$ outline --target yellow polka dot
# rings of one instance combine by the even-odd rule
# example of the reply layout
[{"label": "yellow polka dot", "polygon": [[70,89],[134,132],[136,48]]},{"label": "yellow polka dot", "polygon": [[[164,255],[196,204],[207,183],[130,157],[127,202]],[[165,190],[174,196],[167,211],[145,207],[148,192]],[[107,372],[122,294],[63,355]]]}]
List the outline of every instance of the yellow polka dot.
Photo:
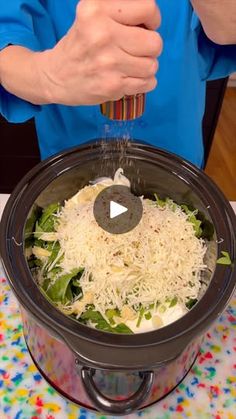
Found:
[{"label": "yellow polka dot", "polygon": [[20,359],[24,358],[24,354],[21,352],[19,351],[15,353],[15,356],[19,359]]},{"label": "yellow polka dot", "polygon": [[231,394],[235,399],[236,397],[236,389],[234,388],[232,388],[231,393]]},{"label": "yellow polka dot", "polygon": [[34,364],[33,364],[29,366],[28,369],[29,372],[37,372],[37,370]]},{"label": "yellow polka dot", "polygon": [[68,415],[68,419],[77,419],[78,417],[79,410],[78,406],[77,406],[73,404],[68,405],[70,406],[70,413]]},{"label": "yellow polka dot", "polygon": [[46,409],[49,409],[54,412],[57,412],[61,409],[60,406],[56,405],[58,404],[52,403],[45,403],[44,406]]},{"label": "yellow polka dot", "polygon": [[21,397],[27,396],[28,394],[28,390],[24,389],[18,389],[16,392],[16,396]]},{"label": "yellow polka dot", "polygon": [[21,337],[22,337],[22,333],[21,332],[17,332],[19,333],[14,334],[14,340],[16,340]]},{"label": "yellow polka dot", "polygon": [[217,353],[221,351],[221,348],[220,347],[216,345],[212,345],[211,348],[213,352]]}]

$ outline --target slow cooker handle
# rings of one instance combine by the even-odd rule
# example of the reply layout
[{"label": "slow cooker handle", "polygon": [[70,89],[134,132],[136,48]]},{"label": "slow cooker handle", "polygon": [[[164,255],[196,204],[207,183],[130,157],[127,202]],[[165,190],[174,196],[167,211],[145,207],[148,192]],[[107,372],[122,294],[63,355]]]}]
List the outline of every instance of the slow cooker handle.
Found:
[{"label": "slow cooker handle", "polygon": [[126,415],[140,408],[149,395],[154,379],[154,372],[150,371],[139,373],[142,377],[142,382],[139,388],[133,395],[128,398],[124,400],[114,400],[107,397],[100,392],[96,386],[93,379],[93,375],[97,372],[95,369],[87,367],[82,367],[81,372],[81,376],[83,385],[90,399],[98,410],[107,414],[120,415]]}]

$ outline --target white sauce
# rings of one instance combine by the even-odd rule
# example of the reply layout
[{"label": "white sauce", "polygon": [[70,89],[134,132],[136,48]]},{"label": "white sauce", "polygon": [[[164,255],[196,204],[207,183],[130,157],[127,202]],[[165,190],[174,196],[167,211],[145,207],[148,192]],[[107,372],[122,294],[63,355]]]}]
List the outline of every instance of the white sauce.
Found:
[{"label": "white sauce", "polygon": [[[188,310],[184,308],[183,307],[183,306],[177,303],[174,307],[166,308],[166,311],[162,313],[158,309],[156,312],[162,323],[162,324],[159,328],[166,326],[171,323],[174,322],[188,312]],[[150,319],[150,320],[146,320],[144,316],[139,327],[137,327],[137,320],[127,321],[124,323],[135,333],[141,333],[153,331],[157,329],[158,328],[154,323],[153,325],[153,318]]]}]

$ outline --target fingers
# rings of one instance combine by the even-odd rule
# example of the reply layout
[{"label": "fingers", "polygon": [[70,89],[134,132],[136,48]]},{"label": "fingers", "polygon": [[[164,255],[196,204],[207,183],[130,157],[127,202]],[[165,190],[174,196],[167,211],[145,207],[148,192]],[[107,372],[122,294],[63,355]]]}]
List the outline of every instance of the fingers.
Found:
[{"label": "fingers", "polygon": [[124,52],[120,52],[116,57],[117,61],[116,69],[125,77],[140,78],[147,78],[154,77],[157,72],[159,67],[159,63],[155,58],[143,57],[142,58],[138,57],[134,57]]},{"label": "fingers", "polygon": [[163,48],[163,44],[161,36],[156,32],[148,30],[143,28],[137,27],[130,27],[122,25],[117,24],[114,28],[115,31],[114,36],[116,39],[116,44],[124,51],[129,54],[134,56],[145,57],[158,57],[161,53]]},{"label": "fingers", "polygon": [[134,26],[143,25],[147,28],[152,30],[156,30],[160,25],[161,21],[161,17],[160,12],[156,4],[155,0],[115,0],[109,1],[105,0],[104,5],[107,11],[111,18],[120,23],[124,25]]},{"label": "fingers", "polygon": [[131,78],[127,77],[124,83],[124,95],[132,95],[142,93],[146,93],[155,89],[157,85],[157,81],[155,77],[150,77],[145,79],[137,78]]},{"label": "fingers", "polygon": [[104,84],[103,94],[104,96],[104,101],[113,100],[118,100],[126,95],[133,95],[142,93],[146,93],[154,89],[157,85],[157,81],[155,77],[144,78],[140,78],[126,77],[119,79],[118,77],[114,77],[114,78],[110,80],[109,84]]}]

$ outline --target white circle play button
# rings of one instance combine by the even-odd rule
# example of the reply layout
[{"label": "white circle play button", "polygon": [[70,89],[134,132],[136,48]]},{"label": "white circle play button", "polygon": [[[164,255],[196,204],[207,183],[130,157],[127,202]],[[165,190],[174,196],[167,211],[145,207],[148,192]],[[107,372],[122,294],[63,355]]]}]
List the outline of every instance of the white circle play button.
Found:
[{"label": "white circle play button", "polygon": [[112,219],[122,214],[123,214],[128,211],[128,208],[124,207],[124,206],[113,201],[111,201],[110,204],[110,218]]},{"label": "white circle play button", "polygon": [[99,226],[111,234],[122,234],[130,231],[137,226],[141,219],[143,210],[141,199],[131,193],[130,188],[119,185],[115,185],[106,188],[100,192],[95,200],[93,209],[95,218]]}]

